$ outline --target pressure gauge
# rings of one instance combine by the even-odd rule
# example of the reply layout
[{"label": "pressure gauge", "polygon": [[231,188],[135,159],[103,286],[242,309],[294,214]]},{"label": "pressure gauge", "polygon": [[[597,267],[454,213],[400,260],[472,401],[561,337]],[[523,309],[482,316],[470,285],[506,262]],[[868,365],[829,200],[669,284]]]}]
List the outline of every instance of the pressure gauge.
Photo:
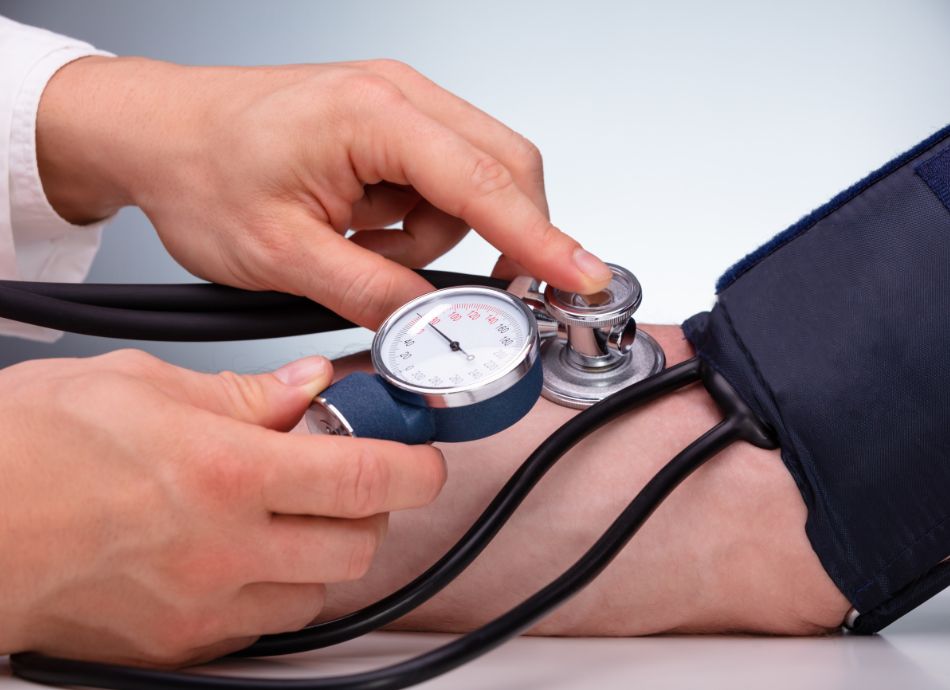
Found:
[{"label": "pressure gauge", "polygon": [[536,320],[528,307],[519,299],[504,291],[482,287],[459,287],[435,291],[410,302],[395,312],[381,327],[374,341],[372,352],[373,364],[379,374],[408,400],[422,400],[426,406],[434,408],[462,407],[486,400],[508,389],[526,375],[537,359],[539,347]]},{"label": "pressure gauge", "polygon": [[402,306],[383,323],[374,339],[371,354],[378,375],[352,374],[338,382],[316,399],[306,415],[312,432],[390,439],[410,443],[438,440],[455,442],[485,437],[512,425],[529,411],[540,395],[542,381],[537,320],[529,307],[520,299],[507,292],[489,287],[465,286],[433,291]]}]

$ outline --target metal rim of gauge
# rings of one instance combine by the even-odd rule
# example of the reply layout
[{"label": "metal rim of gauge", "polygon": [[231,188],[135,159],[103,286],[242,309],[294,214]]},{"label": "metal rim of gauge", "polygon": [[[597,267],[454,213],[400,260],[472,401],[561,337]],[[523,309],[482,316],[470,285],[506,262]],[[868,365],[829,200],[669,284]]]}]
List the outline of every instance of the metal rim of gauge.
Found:
[{"label": "metal rim of gauge", "polygon": [[[480,286],[459,286],[434,291],[421,296],[407,303],[398,309],[381,325],[374,338],[371,350],[372,362],[378,374],[393,387],[420,398],[428,408],[449,408],[462,407],[487,400],[509,389],[526,375],[539,357],[540,346],[537,322],[532,310],[519,298],[504,290]],[[384,361],[382,350],[383,341],[391,329],[408,313],[430,302],[481,296],[502,300],[524,315],[527,325],[524,343],[515,357],[498,371],[484,379],[464,385],[452,387],[431,387],[414,385],[395,376]]]},{"label": "metal rim of gauge", "polygon": [[308,428],[312,434],[320,434],[344,436],[351,437],[355,436],[353,428],[338,409],[331,403],[321,396],[316,396],[307,411],[305,417]]}]

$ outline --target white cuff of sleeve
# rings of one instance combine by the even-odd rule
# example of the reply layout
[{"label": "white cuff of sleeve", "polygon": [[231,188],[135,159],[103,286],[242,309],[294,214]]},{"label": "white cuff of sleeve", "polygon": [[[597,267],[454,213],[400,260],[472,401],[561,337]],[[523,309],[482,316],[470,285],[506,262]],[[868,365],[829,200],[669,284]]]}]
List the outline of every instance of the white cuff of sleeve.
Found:
[{"label": "white cuff of sleeve", "polygon": [[[85,280],[99,246],[102,228],[113,220],[115,215],[86,226],[73,225],[58,215],[46,197],[39,174],[36,153],[36,120],[40,98],[48,82],[60,68],[77,59],[93,55],[113,56],[109,53],[88,48],[72,47],[52,51],[33,66],[22,85],[14,108],[9,153],[11,221],[19,279],[29,281],[78,283]],[[63,335],[60,331],[0,319],[0,333],[51,342]]]}]

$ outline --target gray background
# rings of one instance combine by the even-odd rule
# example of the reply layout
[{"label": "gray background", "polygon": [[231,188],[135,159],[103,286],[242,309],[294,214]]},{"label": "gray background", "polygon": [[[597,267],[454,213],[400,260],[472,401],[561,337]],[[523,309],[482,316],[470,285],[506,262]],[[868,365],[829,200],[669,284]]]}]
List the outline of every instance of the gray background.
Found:
[{"label": "gray background", "polygon": [[[0,14],[88,41],[107,51],[192,64],[274,64],[388,57],[401,60],[529,137],[543,150],[553,221],[598,255],[633,269],[645,287],[640,321],[676,323],[711,304],[715,279],[729,264],[857,179],[950,121],[950,96],[945,69],[950,63],[950,4],[940,0],[755,2],[405,2],[120,2],[113,0],[0,0]],[[340,354],[367,345],[371,333],[355,330],[337,334],[245,343],[161,344],[115,341],[68,335],[53,346],[0,337],[0,367],[35,357],[90,355],[125,346],[141,347],[175,363],[204,371],[262,371],[308,353]],[[107,232],[89,279],[95,282],[176,282],[194,280],[168,257],[142,213],[126,208]],[[487,274],[496,253],[474,234],[433,267]]]}]

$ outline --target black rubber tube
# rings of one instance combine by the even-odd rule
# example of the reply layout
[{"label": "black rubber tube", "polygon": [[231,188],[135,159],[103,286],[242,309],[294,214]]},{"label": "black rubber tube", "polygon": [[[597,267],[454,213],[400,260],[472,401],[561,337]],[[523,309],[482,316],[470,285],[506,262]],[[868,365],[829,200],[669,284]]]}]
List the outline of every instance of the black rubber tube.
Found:
[{"label": "black rubber tube", "polygon": [[[734,413],[682,451],[653,477],[603,535],[568,571],[526,601],[483,627],[433,651],[394,665],[368,672],[344,676],[294,680],[229,678],[202,676],[51,658],[34,653],[18,654],[10,658],[15,675],[27,680],[48,684],[79,685],[126,690],[164,690],[171,687],[181,690],[231,689],[250,690],[395,690],[419,683],[447,672],[491,650],[527,629],[580,591],[603,571],[668,495],[696,469],[734,441],[746,436],[748,419]],[[586,420],[596,428],[625,412],[612,405],[608,405]]]},{"label": "black rubber tube", "polygon": [[[302,297],[273,292],[256,292],[210,284],[150,285],[109,285],[0,281],[0,317],[53,329],[94,336],[138,340],[200,342],[265,339],[340,330],[355,327],[352,323],[323,306]],[[461,285],[484,285],[501,289],[507,286],[507,281],[487,277],[438,271],[418,270],[419,274],[438,288]]]},{"label": "black rubber tube", "polygon": [[[348,329],[356,325],[326,308],[305,298],[276,292],[255,292],[211,284],[135,285],[68,284],[12,281],[0,281],[0,317],[53,329],[94,336],[138,340],[195,342],[249,340],[291,336]],[[438,288],[462,285],[482,285],[504,289],[509,282],[499,279],[440,271],[418,270],[419,274]]]},{"label": "black rubber tube", "polygon": [[247,657],[291,654],[331,646],[360,636],[389,624],[423,604],[450,583],[481,553],[550,468],[574,446],[584,438],[621,416],[681,387],[700,380],[700,360],[694,358],[626,388],[573,417],[546,439],[518,469],[462,538],[436,563],[406,586],[370,606],[337,619],[292,632],[265,636],[249,647],[231,656]]},{"label": "black rubber tube", "polygon": [[[252,291],[208,283],[174,284],[81,284],[14,281],[0,280],[0,294],[3,298],[0,316],[28,322],[33,312],[29,307],[41,307],[45,302],[32,302],[17,309],[18,300],[23,299],[22,292],[69,303],[122,310],[152,312],[247,312],[294,309],[313,313],[332,312],[304,297],[270,291]],[[505,289],[509,281],[482,276],[420,269],[416,272],[430,282],[436,289],[464,285],[480,285]],[[95,312],[99,319],[119,319],[123,315],[112,312]],[[340,320],[344,327],[353,327],[349,321]]]},{"label": "black rubber tube", "polygon": [[10,288],[1,288],[0,293],[0,317],[53,329],[93,336],[138,340],[198,342],[264,339],[338,330],[355,327],[352,323],[321,306],[311,302],[296,308],[270,309],[242,311],[186,312],[123,309],[76,303]]},{"label": "black rubber tube", "polygon": [[261,309],[280,309],[297,306],[309,302],[305,297],[270,291],[251,291],[210,283],[154,284],[137,284],[53,283],[1,280],[0,285],[0,294],[5,290],[16,290],[72,303],[121,309],[152,311],[208,312],[213,311],[241,311]]}]

